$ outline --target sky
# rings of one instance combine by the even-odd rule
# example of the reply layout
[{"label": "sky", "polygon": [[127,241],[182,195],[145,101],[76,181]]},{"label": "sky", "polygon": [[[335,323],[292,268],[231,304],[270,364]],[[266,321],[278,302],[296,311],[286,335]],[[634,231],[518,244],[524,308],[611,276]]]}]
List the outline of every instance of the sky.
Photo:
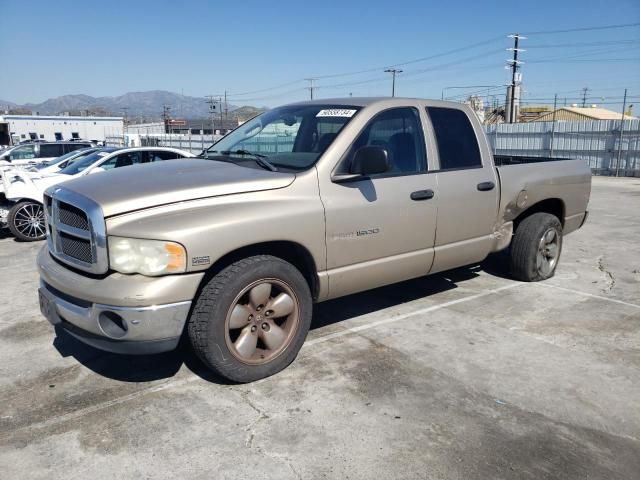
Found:
[{"label": "sky", "polygon": [[520,42],[525,104],[551,103],[556,92],[560,103],[578,103],[586,86],[588,101],[620,111],[625,87],[640,112],[640,26],[569,31],[574,29],[640,23],[640,0],[593,1],[589,0],[471,1],[380,1],[374,0],[272,1],[118,1],[29,1],[0,0],[0,99],[18,103],[37,102],[67,94],[117,96],[131,91],[166,90],[193,96],[228,93],[230,104],[268,106],[309,98],[308,78],[316,78],[315,98],[391,95],[391,76],[382,70],[391,67],[403,70],[396,78],[396,96],[459,99],[475,92],[504,102],[504,84],[510,82],[510,73],[505,67],[513,40],[506,36],[518,32],[528,37]]}]

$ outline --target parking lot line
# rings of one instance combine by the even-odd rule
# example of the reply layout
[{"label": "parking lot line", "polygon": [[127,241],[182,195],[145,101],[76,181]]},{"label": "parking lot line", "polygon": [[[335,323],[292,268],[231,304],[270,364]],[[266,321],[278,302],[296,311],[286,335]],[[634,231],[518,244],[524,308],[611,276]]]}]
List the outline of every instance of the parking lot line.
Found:
[{"label": "parking lot line", "polygon": [[640,305],[635,304],[612,298],[593,294],[555,285],[547,283],[538,282],[534,282],[533,285],[544,287],[557,289],[579,295],[606,301],[640,309]]},{"label": "parking lot line", "polygon": [[305,342],[303,348],[312,346],[316,344],[346,335],[352,334],[402,320],[412,316],[423,314],[431,312],[454,305],[470,301],[490,295],[498,293],[505,290],[511,289],[524,284],[522,283],[515,283],[476,294],[424,308],[393,317],[369,323],[330,334]]}]

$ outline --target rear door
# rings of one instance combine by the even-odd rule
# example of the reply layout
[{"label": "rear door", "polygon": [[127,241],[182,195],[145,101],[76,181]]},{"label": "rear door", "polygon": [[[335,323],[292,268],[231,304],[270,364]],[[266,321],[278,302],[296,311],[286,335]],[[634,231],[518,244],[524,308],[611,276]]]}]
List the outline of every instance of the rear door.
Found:
[{"label": "rear door", "polygon": [[434,107],[426,107],[437,145],[437,164],[438,206],[434,264],[431,272],[441,271],[483,260],[491,250],[493,242],[492,236],[497,218],[499,199],[499,192],[497,176],[491,157],[478,125],[471,121],[466,110],[454,108]]}]

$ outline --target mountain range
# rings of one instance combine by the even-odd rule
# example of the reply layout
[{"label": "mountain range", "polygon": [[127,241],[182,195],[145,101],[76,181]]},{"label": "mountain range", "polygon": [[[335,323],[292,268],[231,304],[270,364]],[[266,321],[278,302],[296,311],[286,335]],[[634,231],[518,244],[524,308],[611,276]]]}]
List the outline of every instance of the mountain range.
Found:
[{"label": "mountain range", "polygon": [[[36,112],[41,115],[53,115],[66,113],[75,114],[86,112],[92,115],[112,115],[121,116],[125,114],[132,122],[157,120],[161,118],[164,106],[170,107],[169,113],[172,118],[201,119],[210,117],[209,103],[207,104],[204,97],[194,97],[161,90],[140,92],[130,92],[120,96],[110,97],[111,96],[97,97],[81,94],[72,94],[49,99],[40,103],[17,104],[10,101],[0,100],[0,112],[29,114]],[[228,110],[231,117],[239,117],[243,120],[265,110],[264,108],[228,106]]]}]

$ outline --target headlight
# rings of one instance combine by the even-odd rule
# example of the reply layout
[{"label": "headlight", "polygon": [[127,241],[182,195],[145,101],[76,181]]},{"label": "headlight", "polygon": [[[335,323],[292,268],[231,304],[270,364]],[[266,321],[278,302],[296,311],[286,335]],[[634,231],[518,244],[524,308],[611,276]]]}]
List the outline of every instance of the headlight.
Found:
[{"label": "headlight", "polygon": [[155,276],[174,273],[180,273],[186,271],[186,252],[183,246],[175,242],[139,239],[109,236],[108,241],[109,262],[112,269],[122,273],[138,273],[149,276]]}]

